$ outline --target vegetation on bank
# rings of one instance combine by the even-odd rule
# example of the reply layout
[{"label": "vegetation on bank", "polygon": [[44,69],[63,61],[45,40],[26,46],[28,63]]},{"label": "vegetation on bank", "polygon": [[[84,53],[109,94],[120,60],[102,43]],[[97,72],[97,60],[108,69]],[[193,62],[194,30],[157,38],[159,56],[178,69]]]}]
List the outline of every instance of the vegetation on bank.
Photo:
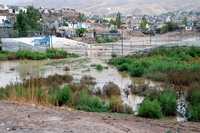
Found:
[{"label": "vegetation on bank", "polygon": [[189,104],[188,111],[188,116],[186,117],[188,117],[190,121],[200,122],[200,90],[198,87],[197,89],[190,91],[189,92],[187,100],[188,100]]},{"label": "vegetation on bank", "polygon": [[[12,84],[4,88],[0,88],[0,100],[8,100],[22,102],[27,102],[44,105],[51,106],[67,106],[71,107],[75,109],[82,110],[90,112],[102,112],[125,113],[129,114],[133,113],[131,108],[123,104],[119,88],[114,83],[110,83],[103,88],[103,92],[94,92],[88,88],[89,82],[73,83],[72,84],[73,78],[69,75],[53,75],[55,76],[50,76],[46,78],[42,78],[30,79],[26,80],[22,83]],[[168,89],[157,93],[151,93],[150,95],[146,96],[144,101],[140,106],[138,111],[138,115],[142,117],[152,118],[156,118],[156,119],[169,116],[176,116],[176,107],[177,103],[176,102],[177,98],[176,93],[173,89]],[[189,103],[188,112],[187,110],[188,119],[192,121],[200,121],[200,115],[199,117],[200,107],[199,109],[200,90],[191,90],[189,93],[187,98]]]},{"label": "vegetation on bank", "polygon": [[156,49],[145,55],[140,55],[114,58],[110,60],[110,64],[116,66],[119,71],[124,71],[128,72],[131,76],[136,77],[146,77],[153,80],[158,81],[163,81],[167,83],[174,84],[178,89],[183,88],[193,88],[197,83],[200,87],[200,77],[198,76],[200,73],[200,48],[196,47],[176,47],[166,48],[162,47]]},{"label": "vegetation on bank", "polygon": [[[187,102],[188,100],[187,116],[188,120],[193,121],[200,121],[200,104],[199,106],[200,93],[200,48],[196,47],[172,47],[168,48],[162,47],[153,50],[147,54],[143,54],[132,56],[114,58],[110,60],[110,64],[116,66],[119,71],[123,71],[128,72],[131,76],[136,77],[146,77],[153,80],[163,82],[167,85],[173,86],[173,89],[178,90],[183,90],[188,92]],[[163,116],[174,116],[176,113],[176,93],[172,91],[167,90],[158,94],[147,96],[141,105],[139,109],[139,115],[143,117],[156,118],[160,118]]]},{"label": "vegetation on bank", "polygon": [[[38,78],[25,80],[23,83],[13,84],[10,85],[4,88],[0,88],[0,99],[15,101],[24,102],[28,102],[32,103],[45,105],[60,106],[66,105],[76,109],[81,110],[92,112],[108,112],[112,109],[110,109],[109,99],[103,99],[98,96],[94,94],[92,94],[91,90],[83,87],[87,87],[88,86],[81,83],[81,84],[76,85],[72,83],[73,78],[71,76],[67,75],[53,75],[55,76],[50,76],[46,78]],[[60,86],[64,84],[66,84],[64,86]]]},{"label": "vegetation on bank", "polygon": [[53,59],[60,59],[72,57],[77,57],[77,55],[69,53],[66,52],[66,51],[58,49],[49,49],[43,52],[34,51],[26,50],[20,50],[16,52],[0,51],[0,60],[21,60],[25,59],[32,60],[36,60]]},{"label": "vegetation on bank", "polygon": [[176,96],[176,92],[172,90],[168,89],[166,89],[158,95],[159,94],[152,94],[151,96],[147,96],[141,105],[139,109],[139,116],[151,118],[161,118],[163,116],[175,116],[176,114],[176,100],[177,100]]}]

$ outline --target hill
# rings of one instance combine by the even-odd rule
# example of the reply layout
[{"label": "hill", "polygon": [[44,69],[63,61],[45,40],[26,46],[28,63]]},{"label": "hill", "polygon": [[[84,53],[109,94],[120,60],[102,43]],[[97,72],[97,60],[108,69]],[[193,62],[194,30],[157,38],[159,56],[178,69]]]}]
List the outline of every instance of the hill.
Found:
[{"label": "hill", "polygon": [[0,0],[0,2],[5,2],[9,4],[26,5],[42,6],[44,7],[57,8],[66,7],[78,9],[86,12],[100,14],[106,14],[113,13],[119,11],[123,13],[130,14],[134,13],[135,14],[158,14],[176,10],[198,10],[200,6],[200,1],[198,0],[55,0],[15,0],[15,3],[13,3],[13,0]]}]

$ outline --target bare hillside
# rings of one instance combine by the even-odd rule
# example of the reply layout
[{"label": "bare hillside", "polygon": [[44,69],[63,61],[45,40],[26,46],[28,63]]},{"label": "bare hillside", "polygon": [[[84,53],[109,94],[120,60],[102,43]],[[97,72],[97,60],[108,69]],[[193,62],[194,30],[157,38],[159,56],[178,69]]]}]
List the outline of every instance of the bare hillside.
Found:
[{"label": "bare hillside", "polygon": [[15,0],[15,2],[12,1],[14,0],[0,0],[1,3],[13,4],[24,5],[31,5],[47,7],[53,7],[58,8],[65,7],[76,8],[76,9],[88,12],[100,14],[106,14],[115,12],[119,11],[128,14],[136,13],[137,14],[158,14],[170,11],[182,9],[183,10],[191,10],[193,9],[198,10],[200,6],[200,0],[55,0]]}]

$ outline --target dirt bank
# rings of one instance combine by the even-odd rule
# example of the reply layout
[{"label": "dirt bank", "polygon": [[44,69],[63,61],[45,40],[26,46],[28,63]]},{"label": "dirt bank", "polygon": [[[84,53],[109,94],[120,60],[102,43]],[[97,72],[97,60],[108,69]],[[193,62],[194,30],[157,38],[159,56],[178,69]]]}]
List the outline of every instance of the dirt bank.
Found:
[{"label": "dirt bank", "polygon": [[108,114],[102,114],[73,111],[64,108],[60,109],[42,107],[38,107],[34,105],[21,105],[4,101],[0,102],[0,133],[8,133],[6,132],[13,133],[165,133],[169,129],[174,131],[179,128],[180,133],[200,133],[200,123],[188,123],[178,124],[172,120],[151,120],[140,118],[135,117],[130,115]]}]

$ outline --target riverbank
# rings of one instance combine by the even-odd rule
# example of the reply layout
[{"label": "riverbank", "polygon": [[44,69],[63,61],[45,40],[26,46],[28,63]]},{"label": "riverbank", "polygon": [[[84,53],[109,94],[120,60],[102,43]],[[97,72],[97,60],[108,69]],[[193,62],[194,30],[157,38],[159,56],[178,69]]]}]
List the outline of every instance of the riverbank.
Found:
[{"label": "riverbank", "polygon": [[135,117],[131,115],[110,114],[104,113],[91,113],[75,111],[71,109],[66,107],[58,108],[49,108],[41,106],[36,106],[33,104],[21,104],[3,101],[0,101],[0,131],[7,133],[7,132],[20,133],[36,133],[34,132],[41,133],[47,132],[50,133],[64,133],[62,132],[71,133],[80,133],[78,132],[85,133],[148,133],[166,133],[167,131],[171,131],[174,133],[178,130],[182,133],[200,133],[200,127],[199,123],[193,123],[189,122],[183,123],[177,123],[174,119],[156,120],[146,119]]},{"label": "riverbank", "polygon": [[[152,82],[148,83],[142,83],[142,86],[136,84],[136,79],[133,79],[127,75],[125,77],[120,73],[113,67],[98,59],[78,58],[74,60],[57,60],[53,61],[45,60],[46,62],[42,63],[42,66],[37,68],[30,62],[26,62],[25,65],[28,70],[24,69],[18,71],[18,68],[25,63],[15,66],[11,65],[11,70],[6,63],[5,67],[9,70],[9,72],[14,74],[17,72],[21,78],[25,72],[25,78],[22,78],[21,82],[16,82],[2,89],[5,91],[1,91],[0,94],[4,94],[2,95],[2,99],[10,101],[17,101],[21,103],[33,103],[37,105],[43,105],[49,107],[54,106],[54,108],[61,106],[61,108],[67,106],[78,110],[82,110],[92,112],[100,112],[129,113],[131,116],[138,113],[138,108],[140,112],[140,107],[142,104],[142,116],[139,111],[140,116],[146,117],[146,113],[150,114],[152,119],[152,114],[157,116],[162,119],[166,117],[169,118],[168,113],[172,114],[172,117],[175,118],[176,114],[176,100],[179,98],[176,96],[176,92],[164,93],[160,93],[161,89],[156,89],[161,87],[156,85]],[[141,89],[145,95],[136,95],[134,89]],[[195,108],[191,108],[194,116],[197,118],[196,121],[198,121],[198,113]],[[198,104],[199,96],[190,97],[191,101],[198,99],[194,104]],[[144,103],[143,101],[144,97],[148,98],[148,103],[146,99]],[[60,75],[51,74],[55,72],[62,74]],[[38,76],[34,76],[35,73],[42,73]],[[161,115],[157,115],[157,108]],[[158,91],[159,93],[155,95],[154,91]],[[65,78],[66,74],[67,76],[72,78]],[[30,70],[34,72],[30,74]],[[163,89],[167,89],[164,85]],[[36,64],[41,63],[36,61]],[[50,73],[52,76],[48,77]],[[6,72],[5,75],[9,75]],[[4,62],[1,66],[3,66]],[[197,113],[197,117],[195,116]]]}]

